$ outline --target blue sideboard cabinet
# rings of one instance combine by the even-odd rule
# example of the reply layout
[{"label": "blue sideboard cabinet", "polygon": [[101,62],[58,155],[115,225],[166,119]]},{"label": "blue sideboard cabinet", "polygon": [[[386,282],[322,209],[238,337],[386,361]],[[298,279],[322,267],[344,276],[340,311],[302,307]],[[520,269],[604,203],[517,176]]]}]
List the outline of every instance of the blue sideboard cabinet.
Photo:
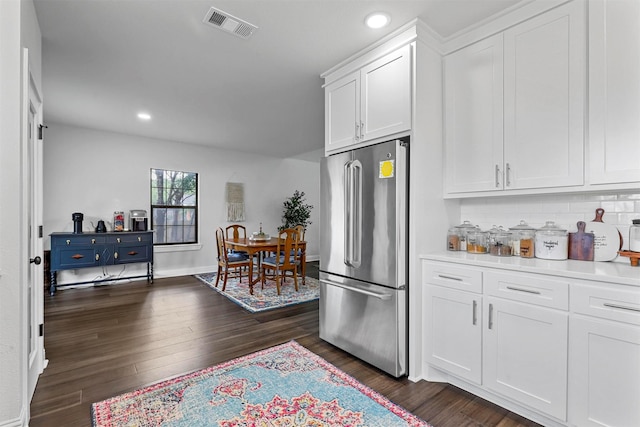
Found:
[{"label": "blue sideboard cabinet", "polygon": [[[51,251],[50,272],[51,276],[50,295],[54,295],[58,287],[82,284],[146,277],[149,283],[153,283],[153,232],[148,230],[143,232],[76,233],[58,232],[50,234],[51,242]],[[117,265],[125,265],[131,263],[147,263],[147,274],[70,283],[66,283],[62,285],[57,284],[57,271]]]}]

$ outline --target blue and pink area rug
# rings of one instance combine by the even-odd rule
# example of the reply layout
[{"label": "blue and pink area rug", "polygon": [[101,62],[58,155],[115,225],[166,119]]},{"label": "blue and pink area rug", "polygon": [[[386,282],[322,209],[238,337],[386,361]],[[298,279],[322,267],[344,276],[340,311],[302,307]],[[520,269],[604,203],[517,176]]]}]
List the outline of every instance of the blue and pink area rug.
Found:
[{"label": "blue and pink area rug", "polygon": [[154,384],[148,387],[92,404],[92,421],[94,427],[152,426],[161,427],[188,427],[211,426],[229,427],[268,426],[306,426],[310,427],[365,426],[393,427],[398,426],[429,426],[426,422],[413,415],[292,340],[287,343],[231,360],[222,364]]},{"label": "blue and pink area rug", "polygon": [[281,287],[281,295],[278,295],[276,285],[272,280],[267,280],[263,290],[260,282],[254,285],[254,294],[250,295],[246,274],[242,279],[241,283],[238,278],[228,278],[225,291],[222,291],[222,277],[217,288],[215,287],[216,273],[206,273],[194,276],[214,290],[228,298],[250,312],[254,313],[302,303],[319,299],[319,285],[318,280],[307,276],[305,280],[306,285],[302,285],[302,278],[298,277],[298,285],[299,291],[295,291],[295,287],[291,278],[287,278],[287,282]]}]

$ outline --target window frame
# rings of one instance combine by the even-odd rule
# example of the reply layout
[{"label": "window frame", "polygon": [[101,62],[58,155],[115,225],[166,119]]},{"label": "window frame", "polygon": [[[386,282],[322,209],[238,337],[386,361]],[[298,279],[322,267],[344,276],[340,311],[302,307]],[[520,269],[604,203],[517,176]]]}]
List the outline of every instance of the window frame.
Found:
[{"label": "window frame", "polygon": [[[172,169],[156,168],[151,167],[150,170],[149,180],[150,186],[150,219],[151,229],[155,231],[156,235],[154,241],[154,246],[163,247],[200,245],[199,236],[199,174],[196,172],[191,172]],[[184,189],[182,196],[182,201],[189,197],[194,196],[194,204],[172,204],[169,202],[163,204],[155,203],[153,198],[154,194],[154,189],[162,188],[163,190],[172,189],[172,185],[164,183],[162,187],[155,186],[157,174],[156,171],[162,171],[164,177],[168,174],[175,174],[192,175],[195,182],[192,195],[190,190],[187,197],[184,196]],[[165,241],[167,234],[166,230],[168,226],[165,222],[163,229],[162,241],[160,241],[157,228],[155,211],[159,209],[181,209],[183,213],[189,211],[193,211],[193,224],[184,225],[184,216],[183,223],[177,227],[183,227],[182,240],[173,242],[169,242]],[[184,240],[184,228],[193,226],[193,240],[187,241]]]}]

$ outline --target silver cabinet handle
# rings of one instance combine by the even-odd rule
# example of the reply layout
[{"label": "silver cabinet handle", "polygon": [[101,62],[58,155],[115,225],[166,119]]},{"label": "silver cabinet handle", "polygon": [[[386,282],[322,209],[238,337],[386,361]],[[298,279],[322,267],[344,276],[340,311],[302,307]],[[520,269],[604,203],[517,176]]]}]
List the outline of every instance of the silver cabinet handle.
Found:
[{"label": "silver cabinet handle", "polygon": [[355,126],[355,140],[358,141],[360,133],[359,125],[356,121]]},{"label": "silver cabinet handle", "polygon": [[496,164],[495,167],[495,187],[498,188],[500,187],[500,182],[499,178],[500,174],[500,170],[499,165]]},{"label": "silver cabinet handle", "polygon": [[91,239],[91,244],[95,244],[96,240],[95,242],[95,239]]},{"label": "silver cabinet handle", "polygon": [[365,126],[364,122],[361,121],[360,124],[360,135],[361,139],[364,139],[365,135],[364,128],[365,130]]},{"label": "silver cabinet handle", "polygon": [[142,241],[142,240],[140,236],[138,238],[139,243],[140,242]]},{"label": "silver cabinet handle", "polygon": [[611,308],[625,310],[637,312],[640,312],[640,309],[632,307],[625,306],[616,304],[608,303],[607,303],[602,304],[606,307]]},{"label": "silver cabinet handle", "polygon": [[121,239],[119,238],[115,239],[117,240],[117,243],[121,243]]},{"label": "silver cabinet handle", "polygon": [[66,242],[67,245],[70,245],[71,241],[67,239]]},{"label": "silver cabinet handle", "polygon": [[95,255],[95,259],[97,262],[100,258],[100,255],[98,254]]},{"label": "silver cabinet handle", "polygon": [[320,280],[320,282],[328,285],[338,287],[345,290],[350,291],[383,300],[388,300],[393,296],[390,294],[382,294],[378,293],[357,288],[347,286],[331,281],[324,280]]},{"label": "silver cabinet handle", "polygon": [[488,324],[488,329],[492,329],[493,327],[493,305],[491,304],[489,304]]},{"label": "silver cabinet handle", "polygon": [[511,186],[511,178],[510,180],[511,171],[510,164],[508,163],[506,163],[506,186],[509,187]]},{"label": "silver cabinet handle", "polygon": [[450,276],[438,274],[438,277],[444,279],[448,280],[463,281],[463,279],[462,278]]},{"label": "silver cabinet handle", "polygon": [[533,290],[526,289],[508,286],[506,288],[513,291],[522,292],[538,295],[542,294],[541,293],[541,292]]},{"label": "silver cabinet handle", "polygon": [[118,259],[118,252],[114,252],[114,258],[117,259]]},{"label": "silver cabinet handle", "polygon": [[477,323],[477,301],[475,300],[473,300],[473,311],[472,324],[475,326]]}]

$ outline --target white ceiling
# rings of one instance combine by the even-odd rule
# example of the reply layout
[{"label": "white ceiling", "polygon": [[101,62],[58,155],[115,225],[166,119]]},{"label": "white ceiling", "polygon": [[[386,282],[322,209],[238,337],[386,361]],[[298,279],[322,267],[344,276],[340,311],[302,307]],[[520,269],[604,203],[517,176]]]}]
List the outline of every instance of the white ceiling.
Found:
[{"label": "white ceiling", "polygon": [[[321,73],[418,16],[444,39],[521,1],[517,0],[419,0],[410,1],[318,0],[34,0],[43,40],[44,123],[59,123],[161,139],[199,144],[282,157],[293,157],[324,148],[324,104]],[[202,19],[212,6],[260,27],[248,41],[203,24]],[[365,15],[378,9],[388,12],[392,18],[391,26],[380,30],[370,30],[363,25]],[[143,109],[152,115],[152,121],[140,122],[135,115]]]}]

